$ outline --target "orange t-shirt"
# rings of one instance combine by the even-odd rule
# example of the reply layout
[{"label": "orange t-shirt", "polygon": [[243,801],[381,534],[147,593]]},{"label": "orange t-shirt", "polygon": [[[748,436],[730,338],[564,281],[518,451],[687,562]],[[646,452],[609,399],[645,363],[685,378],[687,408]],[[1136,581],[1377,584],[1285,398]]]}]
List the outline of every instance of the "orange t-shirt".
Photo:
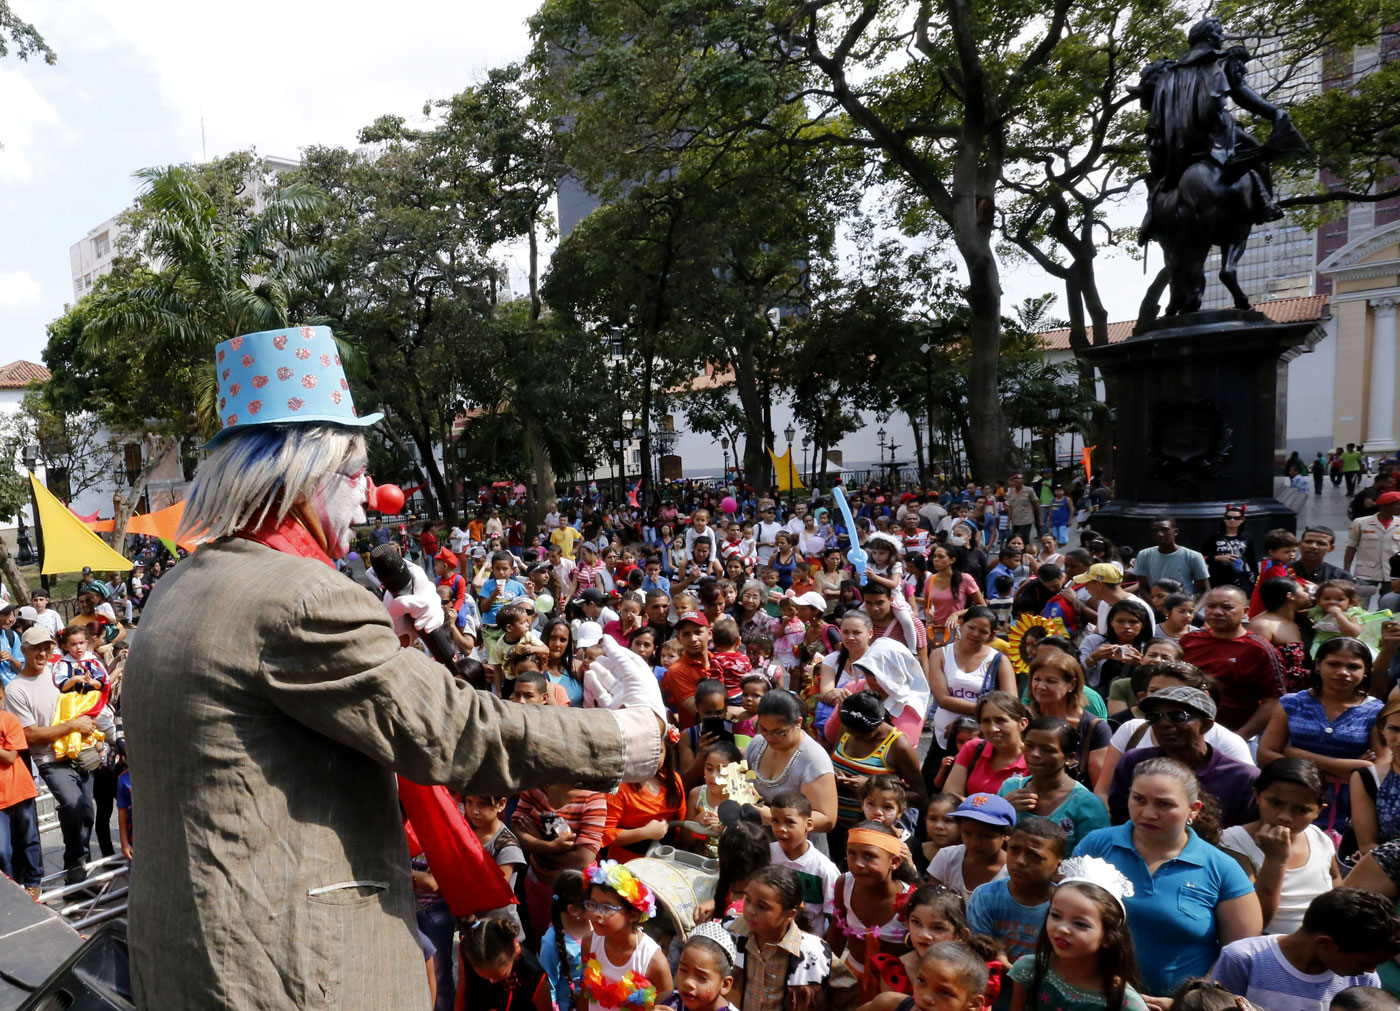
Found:
[{"label": "orange t-shirt", "polygon": [[678,804],[668,803],[665,789],[654,794],[643,788],[643,784],[622,784],[614,794],[607,795],[607,818],[603,832],[603,845],[609,848],[607,858],[623,863],[642,856],[650,845],[649,841],[639,842],[633,848],[613,845],[620,830],[639,828],[654,820],[677,821],[684,819],[686,804],[685,792],[679,774],[675,774],[673,789],[680,799]]},{"label": "orange t-shirt", "polygon": [[694,698],[695,690],[700,681],[713,675],[704,660],[694,660],[685,654],[669,667],[661,685],[664,698],[667,706],[678,714],[678,725],[682,731],[696,724],[695,713],[681,708],[681,702]]},{"label": "orange t-shirt", "polygon": [[[0,766],[0,811],[37,796],[37,790],[28,768],[22,759],[18,757],[9,766]],[[0,749],[22,751],[29,747],[19,718],[8,711],[0,711]]]}]

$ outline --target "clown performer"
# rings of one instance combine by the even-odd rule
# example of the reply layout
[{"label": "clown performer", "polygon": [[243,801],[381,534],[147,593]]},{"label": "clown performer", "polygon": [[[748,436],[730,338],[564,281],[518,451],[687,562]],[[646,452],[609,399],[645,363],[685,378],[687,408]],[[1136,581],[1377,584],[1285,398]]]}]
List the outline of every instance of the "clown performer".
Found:
[{"label": "clown performer", "polygon": [[187,499],[181,534],[201,546],[153,589],[127,669],[124,706],[133,790],[139,798],[139,848],[130,883],[130,956],[136,1006],[141,1009],[370,1009],[427,1007],[428,983],[417,938],[409,859],[395,778],[472,794],[503,795],[559,783],[602,791],[651,778],[661,762],[664,710],[654,675],[631,651],[611,648],[593,673],[613,687],[609,709],[521,706],[470,688],[415,648],[402,648],[393,621],[427,634],[443,621],[437,594],[414,591],[386,603],[335,570],[372,498],[363,430],[381,416],[357,417],[333,337],[326,327],[302,327],[240,336],[217,345],[222,430],[210,442]]}]

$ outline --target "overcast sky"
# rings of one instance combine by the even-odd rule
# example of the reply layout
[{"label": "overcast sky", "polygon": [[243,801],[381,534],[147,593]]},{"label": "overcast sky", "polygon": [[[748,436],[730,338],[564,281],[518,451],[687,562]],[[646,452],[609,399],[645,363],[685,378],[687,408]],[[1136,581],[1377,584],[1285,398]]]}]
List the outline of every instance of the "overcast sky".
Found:
[{"label": "overcast sky", "polygon": [[[126,207],[137,193],[132,174],[144,167],[200,159],[254,146],[262,154],[294,157],[308,144],[353,144],[356,130],[386,112],[418,117],[425,99],[444,98],[477,80],[488,67],[521,58],[530,47],[524,19],[530,6],[517,0],[398,0],[394,4],[349,0],[331,4],[306,0],[248,0],[232,5],[146,0],[11,0],[16,15],[35,24],[60,58],[54,67],[7,58],[0,66],[0,364],[22,357],[39,362],[46,325],[73,299],[68,249],[96,225]],[[1133,317],[1142,287],[1140,265],[1100,260],[1100,269],[1122,282],[1105,284],[1112,320]],[[1008,302],[1059,287],[1037,272],[1016,267],[1003,279]]]}]

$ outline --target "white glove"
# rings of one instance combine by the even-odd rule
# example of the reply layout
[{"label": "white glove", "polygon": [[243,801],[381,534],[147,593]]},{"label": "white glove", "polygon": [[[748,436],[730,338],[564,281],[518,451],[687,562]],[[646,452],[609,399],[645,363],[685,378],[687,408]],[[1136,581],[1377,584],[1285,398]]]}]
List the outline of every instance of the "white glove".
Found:
[{"label": "white glove", "polygon": [[383,603],[393,619],[395,634],[411,636],[414,630],[427,633],[437,630],[444,622],[444,610],[436,586],[421,567],[411,562],[405,562],[413,577],[411,593],[396,597],[387,591],[383,595]]},{"label": "white glove", "polygon": [[591,690],[601,707],[613,709],[622,708],[649,708],[664,722],[666,718],[666,711],[658,682],[652,669],[640,656],[615,641],[611,636],[605,635],[602,640],[606,655],[592,662],[585,672],[585,692]]}]

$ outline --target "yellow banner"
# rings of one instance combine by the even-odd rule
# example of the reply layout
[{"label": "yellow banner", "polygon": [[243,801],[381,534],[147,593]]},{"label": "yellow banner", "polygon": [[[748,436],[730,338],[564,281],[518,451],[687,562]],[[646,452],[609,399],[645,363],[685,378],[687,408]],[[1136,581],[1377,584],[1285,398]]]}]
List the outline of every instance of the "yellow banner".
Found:
[{"label": "yellow banner", "polygon": [[797,469],[791,458],[792,450],[790,446],[782,455],[775,454],[770,448],[768,452],[774,468],[775,485],[779,491],[804,490],[805,486]]},{"label": "yellow banner", "polygon": [[41,572],[47,575],[80,571],[85,566],[90,566],[95,572],[126,571],[132,569],[132,563],[102,540],[30,473],[30,478],[43,530],[44,544]]}]

